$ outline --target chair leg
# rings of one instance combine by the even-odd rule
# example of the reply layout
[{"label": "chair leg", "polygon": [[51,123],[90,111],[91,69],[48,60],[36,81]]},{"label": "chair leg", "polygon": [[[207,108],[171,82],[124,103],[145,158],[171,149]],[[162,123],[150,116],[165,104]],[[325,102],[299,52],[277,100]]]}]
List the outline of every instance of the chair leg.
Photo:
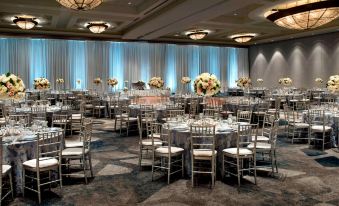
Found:
[{"label": "chair leg", "polygon": [[86,170],[86,160],[84,155],[82,158],[82,164],[84,175],[85,180],[85,184],[88,184]]},{"label": "chair leg", "polygon": [[12,199],[14,199],[14,195],[13,184],[13,180],[11,170],[9,173],[10,187]]},{"label": "chair leg", "polygon": [[142,167],[141,169],[142,155],[143,149],[142,151],[142,146],[141,144],[139,151],[139,160],[138,161],[139,169],[141,172]]},{"label": "chair leg", "polygon": [[92,179],[94,177],[93,172],[93,170],[91,158],[91,154],[89,152],[88,157],[89,163],[91,175]]},{"label": "chair leg", "polygon": [[155,159],[155,155],[153,150],[152,153],[152,182],[154,178],[154,169]]},{"label": "chair leg", "polygon": [[274,149],[274,159],[276,170],[277,174],[278,172],[277,160],[276,156],[276,152]]},{"label": "chair leg", "polygon": [[194,186],[194,160],[193,158],[192,158],[191,162],[192,160],[191,165],[191,183],[193,188]]},{"label": "chair leg", "polygon": [[37,182],[38,196],[38,201],[40,205],[41,203],[41,195],[40,180],[40,175],[41,174],[37,173]]},{"label": "chair leg", "polygon": [[256,186],[257,184],[257,177],[256,164],[256,160],[257,159],[253,158],[253,162],[254,176],[254,180]]},{"label": "chair leg", "polygon": [[224,162],[225,158],[224,154],[222,154],[222,175],[221,173],[222,182],[224,180],[225,170],[224,164],[225,166]]},{"label": "chair leg", "polygon": [[23,176],[22,183],[22,194],[24,198],[25,196],[25,170],[23,167],[22,178]]},{"label": "chair leg", "polygon": [[170,180],[171,168],[171,160],[169,157],[168,162],[168,167],[167,171],[168,175],[167,180],[168,178],[167,182],[168,180],[168,184],[170,184]]},{"label": "chair leg", "polygon": [[184,177],[184,154],[182,154],[182,177]]},{"label": "chair leg", "polygon": [[240,166],[240,162],[238,157],[237,159],[237,170],[238,184],[238,191],[240,188],[240,181],[241,175]]}]

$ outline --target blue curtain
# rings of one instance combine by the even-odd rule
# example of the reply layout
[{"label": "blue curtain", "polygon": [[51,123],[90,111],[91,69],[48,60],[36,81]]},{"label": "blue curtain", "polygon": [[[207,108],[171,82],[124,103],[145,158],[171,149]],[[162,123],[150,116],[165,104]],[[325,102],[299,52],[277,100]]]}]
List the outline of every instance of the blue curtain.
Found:
[{"label": "blue curtain", "polygon": [[[235,86],[235,81],[239,75],[248,75],[248,52],[246,48],[186,45],[134,42],[83,41],[74,40],[37,39],[21,38],[0,38],[0,73],[12,72],[22,77],[25,82],[27,87],[32,88],[33,78],[40,77],[45,77],[49,79],[53,86],[55,86],[55,78],[65,78],[65,88],[93,88],[93,78],[100,77],[105,83],[107,78],[114,77],[118,79],[119,83],[117,87],[121,89],[133,82],[141,80],[147,83],[150,78],[154,76],[160,76],[164,79],[166,87],[170,87],[172,91],[181,90],[183,87],[180,82],[181,77],[188,76],[192,79],[192,84],[197,75],[203,72],[208,72],[216,75],[220,80],[223,88]],[[107,88],[107,84],[103,84],[103,88]],[[124,84],[125,79],[130,83]],[[80,80],[81,84],[77,84],[77,80]],[[190,88],[193,89],[193,83]]]}]

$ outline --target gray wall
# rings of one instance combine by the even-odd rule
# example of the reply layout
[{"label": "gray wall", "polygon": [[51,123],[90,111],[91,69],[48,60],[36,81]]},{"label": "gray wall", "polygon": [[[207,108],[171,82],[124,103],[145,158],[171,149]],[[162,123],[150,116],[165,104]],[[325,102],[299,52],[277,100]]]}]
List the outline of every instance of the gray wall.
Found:
[{"label": "gray wall", "polygon": [[339,34],[337,31],[336,33],[332,33],[296,39],[267,44],[254,45],[249,48],[249,55],[250,75],[255,87],[257,84],[255,79],[262,78],[264,81],[264,86],[269,87],[269,88],[279,86],[278,79],[282,77],[290,77],[293,81],[293,86],[305,88],[308,88],[316,86],[314,79],[318,77],[322,78],[326,82],[329,76],[335,74],[339,74]]}]

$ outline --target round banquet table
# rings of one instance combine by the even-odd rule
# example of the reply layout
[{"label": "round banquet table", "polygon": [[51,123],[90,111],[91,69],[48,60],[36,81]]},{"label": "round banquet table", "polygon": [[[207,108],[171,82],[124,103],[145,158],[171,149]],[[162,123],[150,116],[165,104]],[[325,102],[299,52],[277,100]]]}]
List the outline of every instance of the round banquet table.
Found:
[{"label": "round banquet table", "polygon": [[[170,127],[172,138],[172,146],[180,147],[184,149],[184,166],[185,174],[189,176],[191,176],[191,149],[190,132],[188,127],[186,125],[187,129],[186,130],[182,130],[182,126],[179,126],[180,129],[176,129],[175,127]],[[221,175],[222,167],[222,156],[223,152],[222,151],[227,148],[234,147],[236,147],[237,137],[237,132],[233,129],[229,129],[222,131],[218,131],[218,127],[216,127],[215,144],[215,148],[217,152],[217,160],[216,164],[219,171],[216,172]],[[166,132],[166,129],[163,130]]]},{"label": "round banquet table", "polygon": [[[22,191],[22,182],[23,178],[22,175],[23,167],[23,163],[28,160],[36,158],[37,141],[31,139],[32,135],[18,135],[10,137],[3,137],[3,147],[2,145],[3,153],[3,162],[12,166],[13,174],[14,190],[21,195]],[[46,132],[50,132],[61,131],[61,128],[48,128]],[[9,139],[12,141],[5,141],[6,139],[9,140]]]}]

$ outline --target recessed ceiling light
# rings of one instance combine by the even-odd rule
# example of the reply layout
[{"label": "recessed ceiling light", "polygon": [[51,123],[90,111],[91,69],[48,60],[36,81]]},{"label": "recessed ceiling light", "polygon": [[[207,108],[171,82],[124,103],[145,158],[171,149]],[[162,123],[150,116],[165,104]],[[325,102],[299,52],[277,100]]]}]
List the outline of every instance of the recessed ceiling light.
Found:
[{"label": "recessed ceiling light", "polygon": [[131,5],[132,3],[133,2],[128,2],[128,5]]},{"label": "recessed ceiling light", "polygon": [[236,16],[239,14],[237,13],[232,14],[235,16]]}]

